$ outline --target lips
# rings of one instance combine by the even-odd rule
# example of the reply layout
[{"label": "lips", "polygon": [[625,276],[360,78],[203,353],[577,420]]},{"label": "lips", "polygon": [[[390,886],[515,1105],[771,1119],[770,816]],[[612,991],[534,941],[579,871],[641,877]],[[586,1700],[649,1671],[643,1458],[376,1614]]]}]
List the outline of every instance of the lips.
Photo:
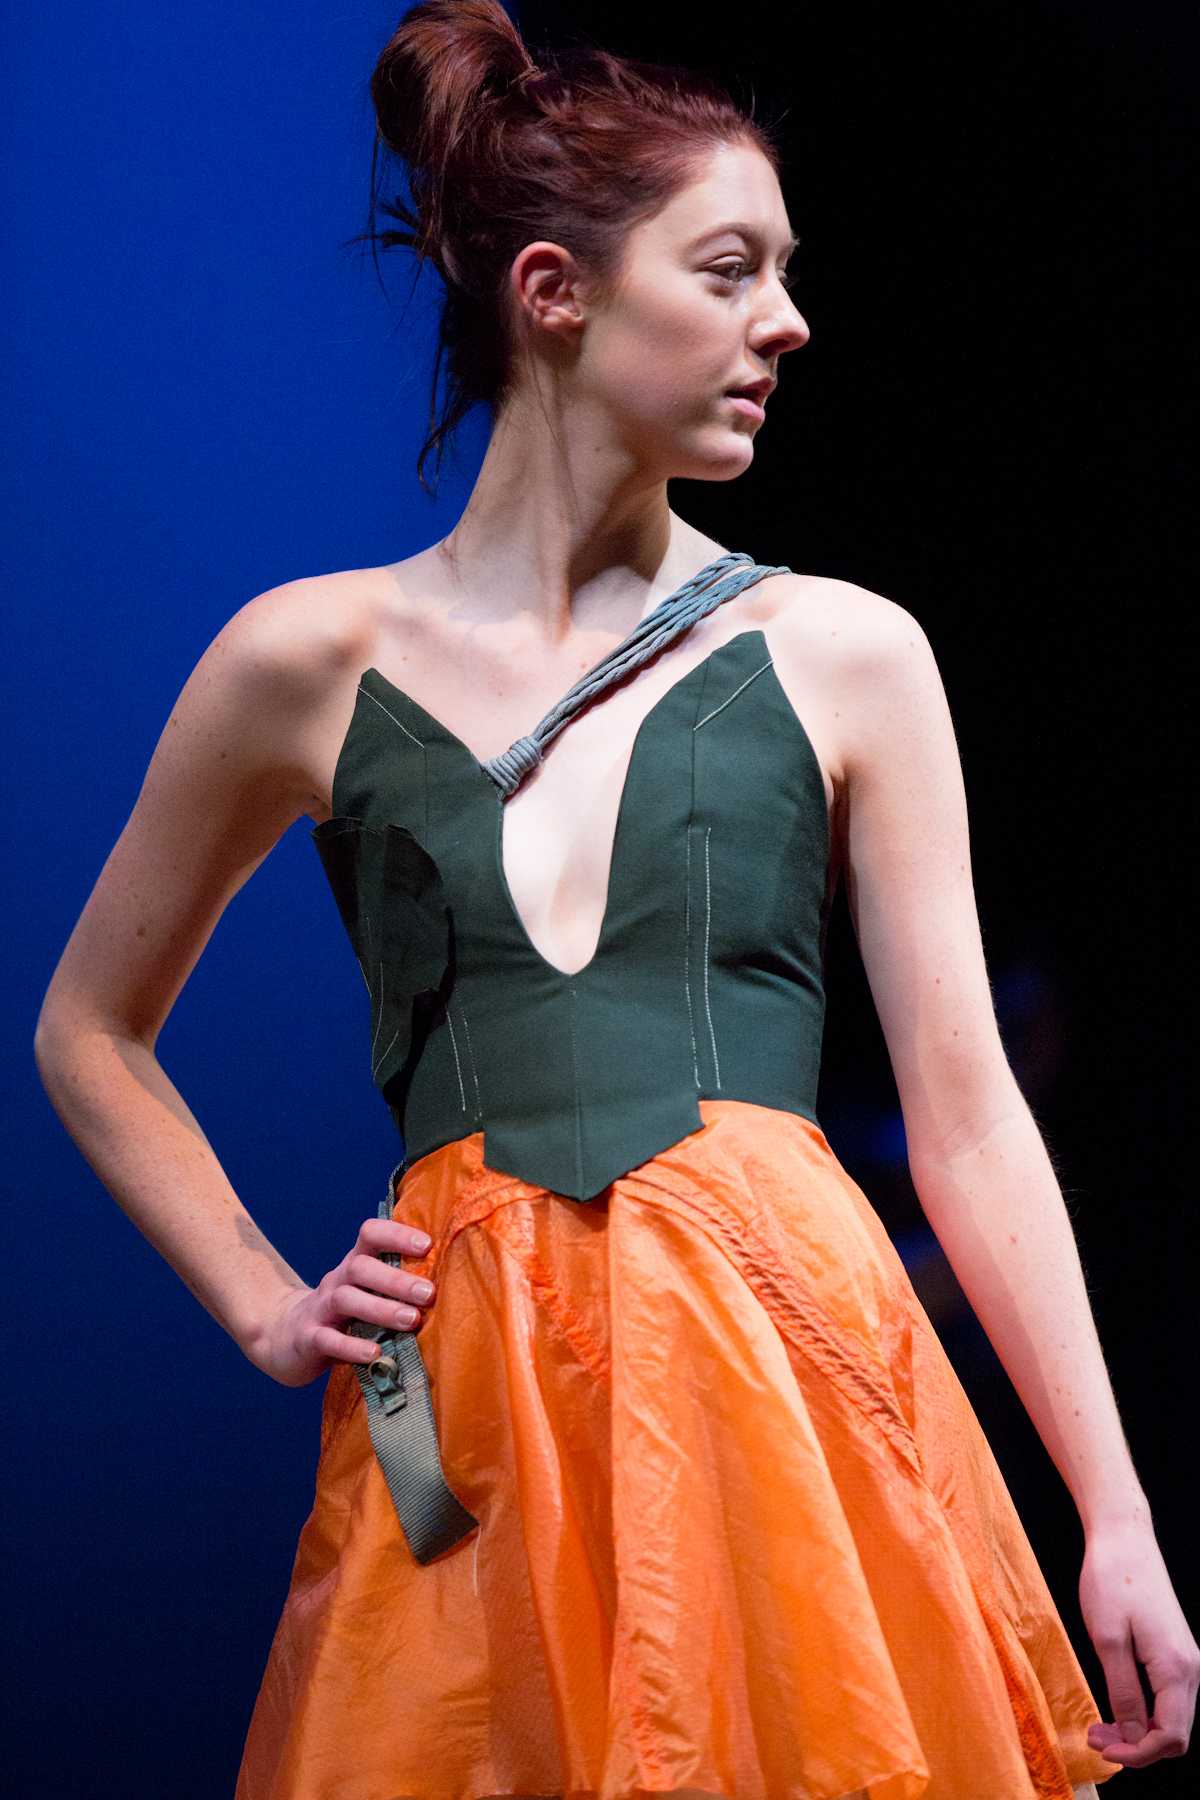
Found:
[{"label": "lips", "polygon": [[760,407],[764,406],[767,398],[777,384],[771,378],[764,378],[749,384],[727,391],[727,396],[748,399]]}]

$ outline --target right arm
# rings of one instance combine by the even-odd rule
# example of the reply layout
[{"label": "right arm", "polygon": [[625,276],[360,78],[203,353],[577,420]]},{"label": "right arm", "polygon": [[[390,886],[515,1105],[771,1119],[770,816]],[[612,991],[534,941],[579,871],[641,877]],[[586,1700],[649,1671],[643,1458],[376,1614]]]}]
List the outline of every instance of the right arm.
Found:
[{"label": "right arm", "polygon": [[378,1260],[382,1250],[418,1255],[411,1231],[391,1220],[364,1220],[355,1247],[312,1290],[263,1235],[237,1196],[204,1133],[154,1054],[158,1034],[225,908],[295,819],[324,803],[315,788],[312,747],[324,711],[346,707],[344,673],[359,661],[360,644],[297,628],[312,583],[290,583],[251,600],[220,632],[192,671],[167,721],[130,817],[114,846],[60,958],[38,1014],[34,1048],[40,1078],[61,1121],[96,1175],[130,1219],[253,1363],[287,1386],[312,1380],[335,1358],[365,1362],[376,1352],[372,1342],[336,1329],[338,1316],[396,1325],[398,1300],[411,1298],[412,1277]]}]

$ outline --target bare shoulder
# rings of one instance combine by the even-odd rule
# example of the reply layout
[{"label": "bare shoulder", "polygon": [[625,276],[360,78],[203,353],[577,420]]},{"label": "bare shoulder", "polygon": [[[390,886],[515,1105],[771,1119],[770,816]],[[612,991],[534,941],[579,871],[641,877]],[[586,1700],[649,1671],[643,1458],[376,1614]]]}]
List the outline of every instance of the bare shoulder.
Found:
[{"label": "bare shoulder", "polygon": [[926,636],[915,616],[892,599],[847,580],[825,575],[798,575],[782,578],[783,599],[774,617],[781,647],[803,648],[807,653],[820,655],[825,672],[862,672],[884,667],[908,645]]},{"label": "bare shoulder", "polygon": [[383,571],[355,569],[289,580],[254,596],[236,611],[218,633],[205,656],[215,663],[227,661],[238,680],[255,685],[262,699],[319,701],[328,684],[354,665],[360,655],[370,654],[376,628],[375,595],[382,586]]},{"label": "bare shoulder", "polygon": [[883,690],[896,686],[915,665],[930,665],[933,656],[925,632],[913,614],[892,599],[847,580],[825,575],[799,575],[781,580],[781,599],[770,626],[771,645],[780,679],[803,717],[812,716],[821,730],[831,772],[841,785],[862,744]]},{"label": "bare shoulder", "polygon": [[228,683],[242,717],[264,735],[263,755],[293,787],[296,810],[316,819],[328,816],[332,770],[353,710],[359,677],[373,659],[380,626],[396,589],[387,569],[361,568],[293,579],[255,595],[232,616],[211,644],[196,673],[207,664]]},{"label": "bare shoulder", "polygon": [[39,1030],[89,1017],[151,1045],[227,904],[319,792],[324,742],[335,732],[371,628],[372,608],[358,573],[285,583],[246,602],[218,632],[188,675],[166,720],[129,818],[109,854],[54,972],[39,1019]]}]

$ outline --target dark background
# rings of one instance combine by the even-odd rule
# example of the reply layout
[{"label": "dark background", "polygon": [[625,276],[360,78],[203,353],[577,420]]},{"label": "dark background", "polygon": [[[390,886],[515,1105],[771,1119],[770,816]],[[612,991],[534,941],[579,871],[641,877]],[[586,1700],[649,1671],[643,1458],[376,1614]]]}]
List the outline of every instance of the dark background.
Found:
[{"label": "dark background", "polygon": [[[222,623],[253,594],[298,576],[398,560],[447,533],[465,504],[486,440],[487,418],[472,414],[432,504],[414,477],[427,405],[436,278],[428,271],[410,308],[407,252],[386,257],[387,297],[348,236],[365,226],[373,122],[366,82],[401,8],[208,4],[182,11],[66,5],[6,24],[6,470],[9,891],[5,1193],[10,1204],[6,1543],[12,1557],[4,1687],[23,1721],[7,1757],[21,1796],[228,1796],[313,1485],[323,1385],[284,1391],[254,1370],[116,1208],[60,1127],[32,1066],[33,1021],[58,955],[130,808],[178,688]],[[1191,802],[1191,512],[1182,445],[1194,398],[1195,295],[1181,276],[1195,200],[1196,33],[1190,12],[1044,0],[1028,5],[741,5],[700,25],[693,8],[527,4],[513,10],[531,48],[587,36],[620,53],[710,68],[781,129],[808,347],[788,361],[751,469],[735,484],[672,483],[675,510],[758,560],[843,577],[891,597],[921,620],[939,660],[963,754],[979,912],[1004,1042],[1059,1168],[1122,1415],[1175,1587],[1194,1631],[1199,1624],[1188,1477],[1197,1260],[1185,980],[1195,897],[1183,884]],[[161,1037],[158,1051],[254,1217],[306,1280],[317,1281],[376,1203],[397,1143],[365,1071],[359,980],[301,820],[229,908]],[[926,1226],[907,1177],[895,1088],[842,896],[832,925],[822,1120],[837,1153],[883,1215],[987,1431],[1104,1715],[1109,1701],[1077,1608],[1082,1536],[1072,1503]],[[1190,1791],[1195,1756],[1130,1776],[1145,1797]]]}]

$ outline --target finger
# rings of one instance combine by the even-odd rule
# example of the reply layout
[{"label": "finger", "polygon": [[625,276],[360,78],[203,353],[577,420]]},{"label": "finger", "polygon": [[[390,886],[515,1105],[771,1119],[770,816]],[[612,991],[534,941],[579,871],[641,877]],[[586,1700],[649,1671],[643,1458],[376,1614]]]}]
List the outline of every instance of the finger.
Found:
[{"label": "finger", "polygon": [[1089,1727],[1087,1735],[1089,1744],[1092,1748],[1103,1751],[1113,1742],[1121,1743],[1125,1742],[1120,1727],[1110,1723],[1096,1723]]},{"label": "finger", "polygon": [[1156,1693],[1150,1724],[1165,1733],[1181,1747],[1166,1754],[1187,1754],[1194,1721],[1196,1686],[1194,1679],[1182,1676],[1166,1681]]},{"label": "finger", "polygon": [[1141,1767],[1165,1757],[1181,1756],[1185,1753],[1186,1741],[1177,1731],[1154,1725],[1148,1727],[1144,1736],[1137,1742],[1122,1742],[1118,1740],[1101,1752],[1108,1760],[1118,1762],[1127,1769]]},{"label": "finger", "polygon": [[412,1226],[393,1220],[371,1218],[363,1221],[359,1233],[359,1242],[376,1254],[388,1252],[414,1257],[424,1256],[431,1247],[432,1241],[427,1234]]},{"label": "finger", "polygon": [[[332,1291],[330,1302],[342,1306],[344,1295],[360,1292],[381,1293],[390,1298],[406,1300],[413,1304],[426,1305],[431,1303],[435,1285],[421,1276],[380,1263],[378,1258],[360,1253],[351,1259],[342,1272],[343,1280]],[[347,1316],[355,1316],[350,1308],[346,1307]]]},{"label": "finger", "polygon": [[420,1310],[410,1303],[343,1283],[330,1296],[330,1306],[338,1316],[374,1325],[410,1330],[420,1321]]},{"label": "finger", "polygon": [[367,1364],[374,1360],[379,1353],[379,1345],[371,1338],[366,1339],[342,1332],[329,1325],[317,1325],[313,1330],[311,1341],[312,1347],[319,1355],[343,1361]]},{"label": "finger", "polygon": [[1099,1650],[1114,1721],[1126,1743],[1141,1741],[1149,1728],[1149,1716],[1134,1655],[1132,1638],[1127,1635],[1122,1643]]}]

